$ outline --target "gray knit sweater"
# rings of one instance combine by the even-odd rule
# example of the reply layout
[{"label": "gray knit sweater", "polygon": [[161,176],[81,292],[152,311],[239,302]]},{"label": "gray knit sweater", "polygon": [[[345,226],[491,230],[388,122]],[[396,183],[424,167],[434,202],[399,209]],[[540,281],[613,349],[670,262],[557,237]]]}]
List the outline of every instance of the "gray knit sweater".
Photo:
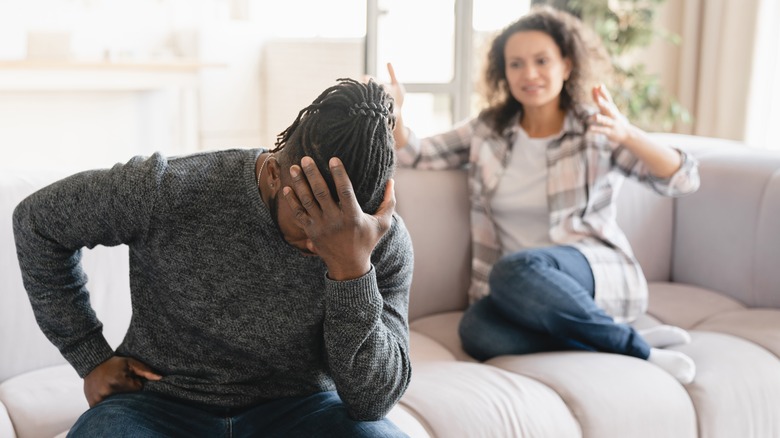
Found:
[{"label": "gray knit sweater", "polygon": [[[298,396],[336,389],[356,419],[376,419],[384,416],[406,390],[410,376],[407,311],[413,259],[411,241],[402,220],[396,214],[391,227],[372,253],[372,270],[361,278],[348,281],[329,281],[322,259],[303,255],[283,240],[258,192],[255,177],[255,160],[262,150],[228,150],[168,159],[158,154],[146,158],[138,157],[110,169],[82,172],[40,190],[21,202],[14,212],[16,247],[25,285],[41,329],[82,377],[114,354],[137,358],[165,377],[159,382],[147,382],[144,389],[195,402],[224,407],[239,407],[283,397]],[[115,353],[102,335],[102,327],[90,305],[86,276],[80,266],[81,247],[128,245],[130,250],[130,280],[133,316],[124,340]]]}]

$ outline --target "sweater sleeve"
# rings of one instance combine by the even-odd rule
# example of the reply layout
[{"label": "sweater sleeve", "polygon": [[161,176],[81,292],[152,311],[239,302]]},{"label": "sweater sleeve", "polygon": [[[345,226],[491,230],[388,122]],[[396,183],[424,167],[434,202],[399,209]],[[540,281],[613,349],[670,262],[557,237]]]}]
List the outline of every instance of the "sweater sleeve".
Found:
[{"label": "sweater sleeve", "polygon": [[699,188],[700,182],[698,170],[698,161],[691,155],[677,148],[681,158],[680,168],[668,178],[659,178],[652,175],[646,165],[634,155],[624,146],[619,146],[613,153],[612,161],[624,175],[632,177],[645,184],[661,195],[672,197],[683,196],[694,192]]},{"label": "sweater sleeve", "polygon": [[423,169],[432,169],[436,170],[460,168],[469,163],[471,140],[480,125],[476,118],[459,124],[451,130],[443,133],[421,139],[415,135],[413,131],[408,130],[408,143],[397,151],[398,163],[400,167],[413,167]]},{"label": "sweater sleeve", "polygon": [[334,281],[326,279],[326,301],[324,335],[328,364],[339,394],[354,418],[361,420],[376,420],[384,417],[401,397],[408,386],[411,374],[409,355],[408,304],[413,265],[411,240],[401,219],[396,214],[392,227],[380,242],[372,255],[372,269],[362,277],[347,281]]},{"label": "sweater sleeve", "polygon": [[158,154],[148,159],[137,157],[123,165],[119,164],[110,169],[81,172],[43,188],[23,200],[14,210],[13,223],[17,255],[24,283],[37,321],[43,332],[82,377],[114,354],[102,333],[102,325],[91,306],[86,284],[88,279],[81,266],[82,248],[92,248],[98,245],[111,246],[130,243],[146,230],[155,199],[155,194],[164,160]]}]

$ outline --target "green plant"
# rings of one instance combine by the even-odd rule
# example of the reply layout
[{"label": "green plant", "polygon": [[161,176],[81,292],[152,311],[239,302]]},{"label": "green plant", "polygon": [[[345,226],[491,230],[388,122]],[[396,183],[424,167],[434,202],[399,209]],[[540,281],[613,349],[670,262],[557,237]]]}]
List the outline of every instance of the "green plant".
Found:
[{"label": "green plant", "polygon": [[675,97],[664,90],[657,75],[647,72],[644,65],[636,61],[636,50],[646,47],[656,38],[661,38],[673,44],[679,44],[680,40],[679,36],[657,27],[654,23],[658,9],[665,0],[569,0],[567,5],[569,10],[576,11],[601,39],[610,57],[614,70],[614,78],[606,84],[616,104],[635,125],[647,130],[659,130],[670,131],[676,122],[690,123],[691,117],[687,109],[679,103]]}]

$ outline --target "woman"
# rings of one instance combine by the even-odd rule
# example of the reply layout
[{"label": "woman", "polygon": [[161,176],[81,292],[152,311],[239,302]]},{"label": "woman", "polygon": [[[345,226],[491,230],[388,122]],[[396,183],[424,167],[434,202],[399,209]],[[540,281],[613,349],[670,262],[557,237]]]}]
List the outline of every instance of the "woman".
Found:
[{"label": "woman", "polygon": [[494,40],[487,57],[484,82],[488,106],[479,115],[449,132],[419,140],[404,125],[400,113],[404,92],[390,65],[391,85],[398,109],[395,136],[399,165],[432,169],[469,167],[473,254],[469,309],[465,312],[459,330],[464,350],[482,361],[501,354],[521,354],[574,348],[630,355],[655,363],[685,384],[693,381],[696,366],[686,354],[661,348],[690,341],[684,329],[663,325],[640,333],[627,324],[647,309],[647,283],[627,240],[615,222],[615,200],[625,175],[637,179],[663,195],[680,196],[697,190],[699,183],[696,161],[684,152],[657,144],[620,114],[603,84],[592,86],[608,59],[597,38],[572,15],[547,7],[537,7],[501,32]]}]

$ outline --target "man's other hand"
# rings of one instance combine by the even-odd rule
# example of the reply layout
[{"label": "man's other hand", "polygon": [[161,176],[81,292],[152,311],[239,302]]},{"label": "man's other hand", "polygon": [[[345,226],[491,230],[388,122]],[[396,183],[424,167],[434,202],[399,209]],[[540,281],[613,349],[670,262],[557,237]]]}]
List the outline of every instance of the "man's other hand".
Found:
[{"label": "man's other hand", "polygon": [[114,356],[95,367],[84,379],[84,392],[90,407],[93,407],[112,394],[140,391],[146,380],[161,380],[162,376],[153,372],[149,366],[132,358]]}]

